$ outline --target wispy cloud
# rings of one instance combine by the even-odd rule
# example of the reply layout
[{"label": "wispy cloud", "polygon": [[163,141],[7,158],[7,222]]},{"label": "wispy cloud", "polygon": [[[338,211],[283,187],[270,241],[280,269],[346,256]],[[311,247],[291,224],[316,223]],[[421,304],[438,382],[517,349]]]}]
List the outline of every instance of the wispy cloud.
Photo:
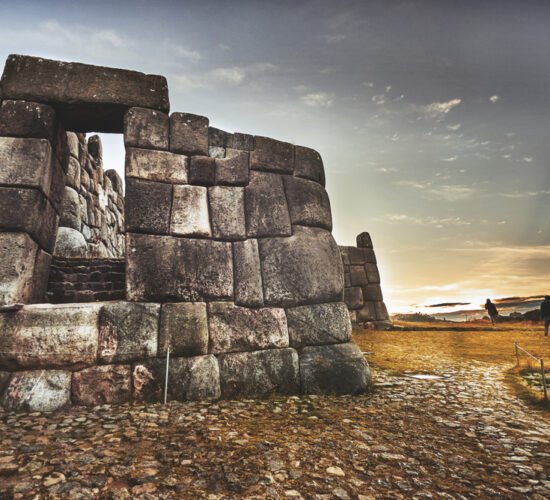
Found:
[{"label": "wispy cloud", "polygon": [[452,162],[456,161],[459,157],[458,155],[454,155],[454,156],[441,159],[443,160],[441,161],[448,162]]},{"label": "wispy cloud", "polygon": [[329,44],[332,44],[340,42],[346,39],[348,37],[344,34],[340,33],[336,33],[334,34],[329,34],[323,35],[323,39]]},{"label": "wispy cloud", "polygon": [[190,49],[187,47],[180,44],[174,42],[168,39],[167,38],[164,42],[168,50],[172,52],[176,57],[182,58],[195,63],[202,59],[201,55],[198,51]]},{"label": "wispy cloud", "polygon": [[491,103],[495,103],[499,101],[500,97],[498,95],[494,95],[489,98],[489,99]]},{"label": "wispy cloud", "polygon": [[508,193],[496,193],[495,196],[502,197],[506,198],[519,199],[531,198],[539,196],[548,195],[550,194],[550,190],[537,190],[535,191],[527,191]]},{"label": "wispy cloud", "polygon": [[463,200],[471,197],[476,192],[476,188],[462,185],[437,185],[432,182],[421,183],[416,181],[411,181],[403,180],[395,183],[398,185],[409,187],[420,190],[422,190],[431,197],[451,202]]},{"label": "wispy cloud", "polygon": [[426,114],[436,119],[441,119],[457,106],[461,104],[462,100],[463,99],[457,98],[444,102],[434,102],[425,106],[423,110]]},{"label": "wispy cloud", "polygon": [[416,217],[405,214],[386,214],[386,220],[393,223],[403,223],[434,227],[437,229],[441,229],[450,226],[468,226],[472,223],[459,217],[441,218],[431,216],[427,217]]},{"label": "wispy cloud", "polygon": [[309,93],[302,96],[301,95],[300,99],[304,105],[311,107],[324,108],[328,108],[332,106],[335,100],[330,95],[325,92],[316,92],[314,93]]},{"label": "wispy cloud", "polygon": [[521,159],[523,160],[522,161],[526,163],[531,163],[535,160],[531,157],[525,157]]},{"label": "wispy cloud", "polygon": [[459,130],[461,128],[462,124],[458,123],[459,124],[447,125],[446,124],[446,128],[450,130],[455,131]]}]

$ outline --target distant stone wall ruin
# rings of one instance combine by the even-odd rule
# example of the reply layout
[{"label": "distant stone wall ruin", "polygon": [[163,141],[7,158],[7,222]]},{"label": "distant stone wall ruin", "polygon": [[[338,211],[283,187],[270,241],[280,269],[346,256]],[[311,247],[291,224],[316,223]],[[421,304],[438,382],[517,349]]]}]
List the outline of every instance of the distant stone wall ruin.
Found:
[{"label": "distant stone wall ruin", "polygon": [[[2,78],[0,117],[0,289],[0,403],[7,410],[52,410],[66,405],[160,400],[163,394],[165,355],[171,352],[169,399],[187,400],[267,396],[271,394],[353,394],[369,390],[371,372],[360,350],[351,340],[351,323],[343,300],[344,274],[339,249],[332,235],[332,219],[321,156],[312,149],[264,137],[210,129],[207,117],[178,112],[170,114],[166,78],[129,71],[22,56],[9,56]],[[120,251],[120,191],[108,174],[102,176],[97,145],[65,131],[123,133],[126,150],[125,174],[126,180],[125,210],[126,300],[72,304],[14,305],[43,301],[59,224],[83,235],[88,253],[102,245],[110,252]],[[56,267],[60,274],[78,277],[84,275],[64,260]],[[103,232],[103,220],[118,219]],[[110,286],[119,282],[101,282],[97,285]],[[115,279],[121,274],[108,266]],[[15,115],[5,112],[17,107]]]},{"label": "distant stone wall ruin", "polygon": [[383,298],[380,275],[370,233],[365,232],[357,235],[357,246],[340,246],[345,278],[344,300],[349,310],[350,317],[353,327],[362,328],[372,325],[383,327],[391,324],[388,312]]}]

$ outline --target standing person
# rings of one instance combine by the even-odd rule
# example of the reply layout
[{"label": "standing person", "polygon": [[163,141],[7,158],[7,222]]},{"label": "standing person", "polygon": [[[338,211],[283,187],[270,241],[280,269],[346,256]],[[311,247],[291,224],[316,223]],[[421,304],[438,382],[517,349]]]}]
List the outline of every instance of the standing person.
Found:
[{"label": "standing person", "polygon": [[545,332],[545,336],[548,336],[549,329],[550,323],[550,296],[546,295],[544,300],[541,304],[540,307],[541,317],[544,322]]},{"label": "standing person", "polygon": [[491,320],[493,326],[495,323],[496,317],[498,316],[498,312],[496,307],[494,303],[493,304],[489,298],[488,297],[485,304],[485,308],[487,311]]}]

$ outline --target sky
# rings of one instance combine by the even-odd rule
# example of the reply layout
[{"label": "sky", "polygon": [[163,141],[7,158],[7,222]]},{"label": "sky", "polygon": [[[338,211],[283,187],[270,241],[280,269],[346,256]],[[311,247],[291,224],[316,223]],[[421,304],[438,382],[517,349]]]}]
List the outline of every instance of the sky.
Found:
[{"label": "sky", "polygon": [[[0,1],[0,60],[14,53],[132,69],[167,76],[172,110],[207,115],[213,127],[267,136],[315,148],[323,157],[333,214],[335,236],[340,245],[353,245],[358,232],[369,231],[374,241],[386,303],[391,313],[413,310],[428,311],[424,306],[442,302],[465,302],[477,306],[488,297],[528,296],[550,292],[550,9],[549,0],[435,0],[187,1]],[[121,136],[104,136],[105,166],[123,172],[124,154]]]}]

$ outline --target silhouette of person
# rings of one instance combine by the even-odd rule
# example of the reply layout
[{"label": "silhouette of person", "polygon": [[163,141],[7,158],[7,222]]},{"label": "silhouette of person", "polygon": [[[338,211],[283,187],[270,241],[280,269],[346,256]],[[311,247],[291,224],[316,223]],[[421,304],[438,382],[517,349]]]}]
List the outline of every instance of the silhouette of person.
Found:
[{"label": "silhouette of person", "polygon": [[549,329],[550,323],[550,296],[546,295],[544,300],[541,304],[540,307],[541,317],[544,322],[545,334],[545,336],[548,336]]},{"label": "silhouette of person", "polygon": [[498,316],[498,312],[496,307],[494,303],[493,304],[489,298],[488,297],[485,304],[485,308],[487,311],[491,320],[493,326],[495,323],[496,317]]}]

